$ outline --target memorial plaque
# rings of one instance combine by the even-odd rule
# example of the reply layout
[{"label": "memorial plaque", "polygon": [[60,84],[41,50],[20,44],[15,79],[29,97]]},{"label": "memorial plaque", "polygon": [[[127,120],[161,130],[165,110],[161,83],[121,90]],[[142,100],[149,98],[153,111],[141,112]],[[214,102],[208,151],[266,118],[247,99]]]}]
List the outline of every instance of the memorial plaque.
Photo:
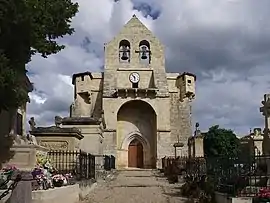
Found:
[{"label": "memorial plaque", "polygon": [[47,140],[42,140],[40,143],[40,145],[50,149],[57,150],[68,150],[68,143],[67,141],[63,141]]}]

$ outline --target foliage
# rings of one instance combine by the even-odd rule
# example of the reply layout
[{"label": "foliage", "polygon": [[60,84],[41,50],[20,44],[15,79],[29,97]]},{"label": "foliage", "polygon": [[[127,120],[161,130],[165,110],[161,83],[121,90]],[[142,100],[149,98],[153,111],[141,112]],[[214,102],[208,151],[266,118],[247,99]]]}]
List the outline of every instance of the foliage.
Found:
[{"label": "foliage", "polygon": [[7,185],[8,183],[11,179],[12,175],[13,175],[14,171],[18,170],[15,166],[11,165],[8,165],[6,166],[0,170],[0,190],[5,189],[7,189]]},{"label": "foliage", "polygon": [[195,178],[191,177],[187,177],[186,180],[185,184],[181,187],[181,195],[188,198],[188,202],[190,202],[190,203],[194,202],[194,199],[197,199],[199,203],[210,203],[214,202],[214,194],[215,190],[214,189],[214,185],[211,179],[207,178],[204,176],[203,176]]},{"label": "foliage", "polygon": [[204,142],[204,152],[207,158],[208,157],[215,157],[219,156],[224,157],[234,157],[238,155],[240,142],[239,140],[233,132],[232,130],[225,129],[221,128],[220,129],[218,125],[216,125],[209,128],[208,132],[205,133]]},{"label": "foliage", "polygon": [[20,75],[16,70],[12,69],[9,65],[9,61],[4,55],[0,53],[0,95],[6,95],[0,97],[0,113],[2,109],[10,109],[10,107],[15,107],[15,108],[27,102],[28,98],[27,92],[25,88],[22,88],[21,82],[20,78],[24,76],[22,74]]},{"label": "foliage", "polygon": [[57,38],[62,37],[67,34],[72,34],[75,30],[70,26],[71,18],[74,17],[78,10],[78,4],[74,3],[70,0],[1,0],[0,5],[0,89],[0,95],[5,95],[5,97],[1,97],[0,104],[0,111],[4,109],[7,110],[12,108],[16,108],[27,101],[28,97],[25,91],[24,86],[20,85],[22,76],[26,74],[25,66],[31,59],[34,54],[39,53],[44,57],[58,52],[65,47],[57,43]]},{"label": "foliage", "polygon": [[[38,53],[43,57],[47,57],[48,55],[57,53],[65,47],[57,42],[57,40],[65,35],[70,35],[75,31],[71,26],[71,19],[78,11],[78,4],[74,3],[70,0],[1,0],[0,3],[0,114],[3,110],[12,111],[25,104],[28,100],[28,93],[25,79],[26,73],[26,64],[30,61],[32,56]],[[10,149],[13,143],[13,138],[2,134],[0,136],[0,164],[9,160],[12,156]]]},{"label": "foliage", "polygon": [[12,151],[10,151],[10,149],[13,144],[13,137],[6,135],[0,135],[0,169],[2,168],[2,164],[8,161],[14,156],[14,152]]}]

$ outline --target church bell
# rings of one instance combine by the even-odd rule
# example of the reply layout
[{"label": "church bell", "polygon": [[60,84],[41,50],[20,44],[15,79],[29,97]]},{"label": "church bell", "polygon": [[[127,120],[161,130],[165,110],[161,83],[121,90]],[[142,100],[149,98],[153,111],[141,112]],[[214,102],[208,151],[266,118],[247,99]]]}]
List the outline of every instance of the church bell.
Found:
[{"label": "church bell", "polygon": [[142,48],[141,54],[142,52],[141,57],[141,59],[145,60],[146,58],[147,60],[147,49],[144,45]]},{"label": "church bell", "polygon": [[128,60],[128,51],[126,46],[123,46],[122,50],[122,54],[121,59],[124,60]]}]

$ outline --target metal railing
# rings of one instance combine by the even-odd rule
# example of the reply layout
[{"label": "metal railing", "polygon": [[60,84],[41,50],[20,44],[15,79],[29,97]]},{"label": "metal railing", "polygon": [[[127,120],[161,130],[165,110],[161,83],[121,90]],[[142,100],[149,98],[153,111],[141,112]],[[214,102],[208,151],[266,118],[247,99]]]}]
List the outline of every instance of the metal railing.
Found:
[{"label": "metal railing", "polygon": [[270,186],[268,182],[270,181],[270,169],[267,167],[270,167],[270,155],[259,155],[246,156],[246,157],[241,156],[231,157],[223,157],[219,156],[215,157],[195,157],[197,158],[179,157],[175,158],[169,157],[164,157],[162,160],[162,169],[167,177],[186,174],[187,176],[195,178],[200,178],[204,176],[208,178],[212,183],[216,191],[229,194],[229,195],[234,196],[256,197],[261,193],[262,189],[270,191]]},{"label": "metal railing", "polygon": [[84,152],[80,150],[81,151],[64,151],[56,150],[54,151],[50,151],[48,152],[48,156],[51,161],[53,165],[56,169],[58,174],[59,173],[64,174],[71,173],[77,180],[90,179],[94,179],[95,177],[95,156],[89,153]]}]

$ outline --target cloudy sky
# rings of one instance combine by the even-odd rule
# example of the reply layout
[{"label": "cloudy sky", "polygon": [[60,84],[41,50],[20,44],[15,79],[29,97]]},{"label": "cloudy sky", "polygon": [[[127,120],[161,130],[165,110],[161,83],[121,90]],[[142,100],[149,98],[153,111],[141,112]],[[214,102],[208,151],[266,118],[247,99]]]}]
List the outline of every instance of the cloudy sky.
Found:
[{"label": "cloudy sky", "polygon": [[103,44],[109,41],[130,18],[134,14],[166,45],[166,64],[167,72],[181,72],[186,71],[195,73],[197,77],[196,98],[193,109],[193,122],[199,122],[201,130],[205,130],[214,124],[218,124],[223,127],[232,129],[238,134],[247,134],[250,128],[257,127],[263,127],[263,118],[259,111],[264,92],[265,93],[270,91],[270,0],[264,0],[257,1],[251,0],[141,0],[101,0],[97,1],[87,0],[77,0],[80,6],[79,12],[73,20],[72,24],[77,32],[58,41],[66,45],[66,49],[57,54],[44,59],[39,56],[35,56],[28,66],[30,80],[34,83],[35,91],[30,94],[31,102],[28,106],[28,118],[34,116],[38,125],[49,125],[54,124],[54,115],[69,116],[69,106],[73,100],[73,87],[71,83],[71,77],[73,73],[85,71],[97,72],[102,71],[104,61]]}]

